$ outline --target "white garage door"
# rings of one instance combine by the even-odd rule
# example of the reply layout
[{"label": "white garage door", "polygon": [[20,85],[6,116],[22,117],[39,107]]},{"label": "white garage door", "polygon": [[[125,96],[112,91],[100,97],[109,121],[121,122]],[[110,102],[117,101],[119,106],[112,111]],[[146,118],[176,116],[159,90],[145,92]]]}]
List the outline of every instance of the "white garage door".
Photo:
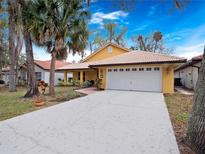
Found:
[{"label": "white garage door", "polygon": [[110,68],[107,69],[107,83],[106,87],[107,89],[122,90],[127,90],[146,91],[161,92],[162,90],[162,72],[160,67],[129,67],[127,68],[120,68],[116,69]]}]

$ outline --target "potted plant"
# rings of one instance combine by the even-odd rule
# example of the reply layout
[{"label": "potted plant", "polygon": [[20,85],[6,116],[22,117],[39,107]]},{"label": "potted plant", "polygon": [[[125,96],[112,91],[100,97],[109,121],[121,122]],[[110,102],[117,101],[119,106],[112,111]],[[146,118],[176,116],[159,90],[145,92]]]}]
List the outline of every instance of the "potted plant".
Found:
[{"label": "potted plant", "polygon": [[1,80],[0,81],[0,87],[6,86],[5,85],[5,81]]},{"label": "potted plant", "polygon": [[44,98],[41,96],[35,96],[34,99],[34,103],[36,107],[39,107],[44,105],[45,103]]},{"label": "potted plant", "polygon": [[44,83],[46,82],[42,80],[38,82],[38,87],[40,88],[40,92],[41,94],[45,94],[46,88],[47,86],[48,88],[48,84],[46,83]]}]

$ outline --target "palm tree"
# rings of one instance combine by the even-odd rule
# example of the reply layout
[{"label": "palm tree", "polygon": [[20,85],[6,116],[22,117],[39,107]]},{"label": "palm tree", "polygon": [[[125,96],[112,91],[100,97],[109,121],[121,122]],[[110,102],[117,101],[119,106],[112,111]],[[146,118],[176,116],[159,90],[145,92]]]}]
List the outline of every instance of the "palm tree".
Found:
[{"label": "palm tree", "polygon": [[[27,74],[28,76],[27,78],[28,82],[28,86],[26,94],[25,93],[24,97],[31,97],[39,94],[38,87],[36,81],[35,71],[34,66],[34,61],[32,43],[31,36],[27,21],[29,17],[28,18],[29,7],[31,3],[31,1],[19,0],[17,1],[18,11],[18,23],[18,27],[20,27],[21,31],[22,31],[25,45],[26,53]],[[20,52],[17,50],[16,50],[18,54],[17,53],[18,57]],[[18,38],[20,38],[19,36]],[[21,42],[20,40],[19,42]]]},{"label": "palm tree", "polygon": [[[9,61],[8,56],[8,47],[7,42],[5,38],[5,30],[7,26],[6,20],[3,18],[1,18],[0,21],[0,79],[2,79],[2,68],[8,65]],[[0,1],[0,15],[5,12],[5,10],[3,6],[1,5],[3,5]]]},{"label": "palm tree", "polygon": [[20,0],[16,1],[15,10],[16,14],[15,19],[16,17],[15,22],[15,43],[16,41],[15,50],[15,74],[16,74],[15,79],[16,85],[18,82],[18,76],[19,64],[19,60],[20,54],[22,50],[23,44],[23,29],[22,16],[22,12],[21,5],[19,1]]},{"label": "palm tree", "polygon": [[127,30],[126,26],[125,28],[124,26],[120,31],[118,35],[117,33],[114,39],[115,42],[119,45],[125,46],[123,45],[125,45],[124,42],[124,35],[126,34]]},{"label": "palm tree", "polygon": [[16,3],[11,0],[9,2],[8,0],[8,5],[9,21],[9,25],[8,23],[9,27],[9,59],[10,63],[9,67],[10,65],[9,78],[9,90],[10,92],[14,92],[16,91],[15,76],[15,39],[14,41],[15,35],[15,7]]},{"label": "palm tree", "polygon": [[111,42],[115,39],[115,30],[117,26],[115,23],[111,22],[112,23],[105,23],[103,26],[107,32],[107,39],[110,43]]},{"label": "palm tree", "polygon": [[95,36],[93,44],[97,47],[95,48],[102,47],[106,41],[101,37],[99,33],[98,32]]},{"label": "palm tree", "polygon": [[153,41],[156,43],[153,43],[153,52],[155,52],[158,47],[158,43],[161,39],[162,40],[163,35],[162,34],[162,33],[158,31],[154,33],[153,36]]},{"label": "palm tree", "polygon": [[138,43],[139,45],[139,49],[145,51],[147,51],[146,45],[145,44],[144,39],[142,35],[139,35],[137,38]]},{"label": "palm tree", "polygon": [[89,31],[89,44],[90,52],[92,55],[94,42],[92,39],[93,36],[96,32],[96,30],[91,30],[93,31]]},{"label": "palm tree", "polygon": [[124,46],[125,42],[124,41],[124,37],[127,31],[127,28],[123,27],[119,29],[117,29],[118,25],[116,23],[110,22],[108,23],[104,23],[104,25],[103,26],[107,33],[107,35],[104,39],[100,34],[100,32],[96,33],[95,38],[93,44],[97,46],[97,47],[101,47],[102,46],[107,42],[113,42],[119,45],[120,45]]},{"label": "palm tree", "polygon": [[32,1],[32,5],[29,5],[28,21],[27,21],[32,34],[32,39],[33,37],[35,43],[40,46],[46,47],[47,52],[51,54],[51,66],[50,70],[49,93],[50,95],[54,95],[54,83],[55,63],[56,59],[63,60],[61,59],[66,59],[67,55],[67,49],[74,54],[77,53],[81,53],[84,49],[86,47],[88,34],[87,31],[87,25],[86,20],[89,14],[86,10],[83,10],[83,0],[69,0],[71,1],[60,0],[59,1],[53,0],[47,1],[41,0],[37,1]]}]

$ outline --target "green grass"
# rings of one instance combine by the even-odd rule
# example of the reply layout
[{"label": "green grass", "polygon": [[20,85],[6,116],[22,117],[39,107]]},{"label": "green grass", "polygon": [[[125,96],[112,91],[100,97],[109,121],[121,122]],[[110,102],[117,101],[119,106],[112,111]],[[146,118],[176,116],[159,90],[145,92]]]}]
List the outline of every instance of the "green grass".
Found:
[{"label": "green grass", "polygon": [[188,124],[187,123],[189,118],[189,115],[191,111],[192,106],[192,102],[193,96],[185,95],[179,93],[175,93],[175,94],[169,96],[165,96],[165,99],[170,116],[171,120],[175,123],[173,124],[184,123]]},{"label": "green grass", "polygon": [[45,102],[46,102],[45,106],[41,107],[35,107],[34,104],[34,99],[32,98],[23,98],[23,97],[26,92],[26,88],[20,87],[19,86],[17,92],[8,92],[8,89],[6,88],[1,88],[0,86],[0,120],[4,120],[7,119],[26,113],[36,110],[40,109],[53,105],[57,104],[64,101],[67,101],[74,98],[79,97],[84,95],[74,91],[75,87],[55,87],[56,95],[53,97],[48,96],[48,89],[46,90],[45,97]]},{"label": "green grass", "polygon": [[193,96],[180,94],[181,93],[176,93],[172,95],[165,96],[165,99],[172,124],[175,134],[179,149],[181,154],[195,154],[185,143],[186,131],[187,131],[189,115],[190,115],[192,108],[192,102]]}]

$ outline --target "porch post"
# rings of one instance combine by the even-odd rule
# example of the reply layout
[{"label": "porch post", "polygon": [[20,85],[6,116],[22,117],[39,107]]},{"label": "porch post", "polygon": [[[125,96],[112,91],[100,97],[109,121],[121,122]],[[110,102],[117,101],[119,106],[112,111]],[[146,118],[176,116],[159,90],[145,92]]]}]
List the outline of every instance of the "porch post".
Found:
[{"label": "porch post", "polygon": [[84,83],[83,82],[83,71],[80,71],[80,84]]},{"label": "porch post", "polygon": [[67,82],[67,71],[64,71],[64,82]]}]

